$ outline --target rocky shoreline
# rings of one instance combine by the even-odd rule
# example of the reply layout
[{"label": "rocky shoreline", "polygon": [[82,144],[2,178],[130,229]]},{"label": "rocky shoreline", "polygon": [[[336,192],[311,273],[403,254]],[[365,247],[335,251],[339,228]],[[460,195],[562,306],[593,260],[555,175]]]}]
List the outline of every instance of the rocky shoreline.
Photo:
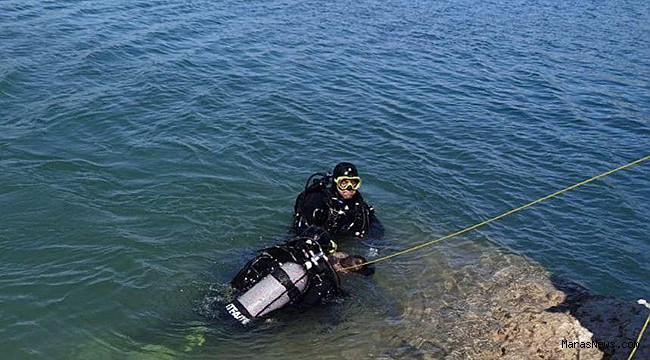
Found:
[{"label": "rocky shoreline", "polygon": [[[477,263],[459,270],[442,285],[466,296],[440,296],[439,292],[428,296],[425,289],[421,300],[406,304],[402,315],[404,326],[391,337],[397,349],[386,357],[393,358],[450,359],[626,359],[632,350],[627,343],[635,341],[648,313],[648,309],[635,303],[591,294],[586,288],[568,280],[555,277],[538,265],[514,255],[506,255],[498,258],[483,255]],[[633,359],[650,359],[650,334],[646,334]]]}]

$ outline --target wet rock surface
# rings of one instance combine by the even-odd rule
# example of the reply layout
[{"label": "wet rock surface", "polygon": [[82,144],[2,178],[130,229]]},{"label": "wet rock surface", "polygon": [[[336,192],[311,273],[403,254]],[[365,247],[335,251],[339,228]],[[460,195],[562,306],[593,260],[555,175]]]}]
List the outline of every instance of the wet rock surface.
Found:
[{"label": "wet rock surface", "polygon": [[[385,358],[454,359],[626,359],[632,350],[627,343],[635,341],[649,311],[636,303],[594,295],[578,284],[553,276],[538,265],[514,255],[481,256],[478,262],[444,275],[438,289],[422,286],[418,292],[405,302],[402,316],[395,325],[389,340],[395,343],[394,350]],[[633,359],[650,359],[650,346],[644,338]]]}]

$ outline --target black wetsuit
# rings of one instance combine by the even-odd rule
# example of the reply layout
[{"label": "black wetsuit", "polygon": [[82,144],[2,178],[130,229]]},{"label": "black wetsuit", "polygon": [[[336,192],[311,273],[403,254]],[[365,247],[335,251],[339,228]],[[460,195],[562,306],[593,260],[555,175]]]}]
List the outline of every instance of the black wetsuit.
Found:
[{"label": "black wetsuit", "polygon": [[379,232],[381,227],[374,214],[373,208],[366,203],[358,191],[353,198],[346,200],[340,197],[334,188],[322,186],[324,187],[301,193],[296,200],[294,208],[294,231],[298,234],[311,225],[321,226],[334,236],[354,236],[363,238],[367,236],[371,226]]}]

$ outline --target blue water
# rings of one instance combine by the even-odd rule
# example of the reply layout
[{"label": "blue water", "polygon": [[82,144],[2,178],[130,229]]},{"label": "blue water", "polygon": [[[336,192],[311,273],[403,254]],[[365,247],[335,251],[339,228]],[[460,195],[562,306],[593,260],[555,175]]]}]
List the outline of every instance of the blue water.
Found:
[{"label": "blue water", "polygon": [[384,255],[455,231],[650,153],[650,7],[643,1],[405,1],[225,1],[0,1],[0,351],[5,359],[248,358],[252,352],[266,358],[302,358],[318,354],[327,358],[378,357],[391,353],[390,327],[401,320],[401,302],[428,289],[410,285],[411,279],[436,287],[438,274],[455,273],[486,254],[516,253],[599,294],[630,300],[649,296],[650,164],[642,164],[425,251],[379,264],[374,279],[344,278],[351,295],[343,303],[265,325],[250,332],[240,332],[205,314],[225,291],[225,284],[257,249],[285,239],[294,198],[312,172],[330,169],[340,160],[356,162],[364,179],[362,193],[375,207],[387,230],[384,240],[341,247],[367,255],[371,246]]}]

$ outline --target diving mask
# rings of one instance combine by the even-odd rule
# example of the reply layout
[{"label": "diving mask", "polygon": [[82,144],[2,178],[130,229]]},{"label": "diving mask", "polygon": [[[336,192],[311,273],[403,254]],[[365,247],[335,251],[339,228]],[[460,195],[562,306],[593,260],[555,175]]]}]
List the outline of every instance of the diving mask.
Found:
[{"label": "diving mask", "polygon": [[334,181],[336,183],[339,190],[357,190],[360,188],[361,184],[361,178],[357,176],[352,177],[342,176],[341,177],[335,178]]}]

